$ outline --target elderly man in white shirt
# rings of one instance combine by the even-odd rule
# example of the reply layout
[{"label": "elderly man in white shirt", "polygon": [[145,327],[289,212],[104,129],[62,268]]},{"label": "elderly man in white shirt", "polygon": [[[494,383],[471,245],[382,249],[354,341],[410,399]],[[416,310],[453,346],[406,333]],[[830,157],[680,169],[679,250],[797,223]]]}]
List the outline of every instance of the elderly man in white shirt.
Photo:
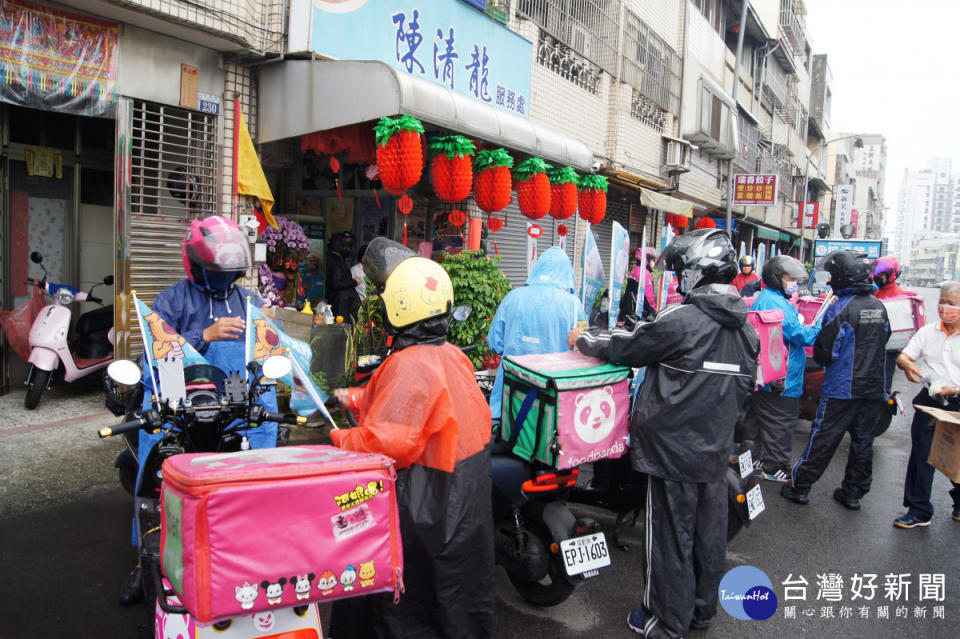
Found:
[{"label": "elderly man in white shirt", "polygon": [[[930,323],[919,329],[898,358],[897,364],[911,381],[925,385],[914,399],[914,404],[943,407],[956,411],[960,409],[960,282],[948,282],[941,287],[938,309],[939,321]],[[893,522],[895,526],[906,529],[929,526],[933,515],[933,506],[930,499],[935,469],[927,462],[935,429],[931,415],[916,410],[911,427],[911,451],[906,473],[903,504],[909,510]],[[951,517],[960,522],[960,484],[953,482],[953,488],[950,492],[954,503]]]}]

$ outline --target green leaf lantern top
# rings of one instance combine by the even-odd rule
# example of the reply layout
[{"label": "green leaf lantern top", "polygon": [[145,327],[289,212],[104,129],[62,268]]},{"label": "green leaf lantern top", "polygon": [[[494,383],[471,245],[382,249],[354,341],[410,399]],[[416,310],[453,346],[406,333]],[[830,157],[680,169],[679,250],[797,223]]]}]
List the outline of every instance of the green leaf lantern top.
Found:
[{"label": "green leaf lantern top", "polygon": [[578,185],[581,190],[589,190],[587,189],[600,190],[607,193],[608,187],[608,179],[604,176],[592,174],[580,176]]},{"label": "green leaf lantern top", "polygon": [[424,133],[424,128],[421,122],[417,119],[409,115],[404,114],[396,118],[382,117],[374,127],[377,146],[385,146],[393,136],[402,131],[413,131],[422,134]]},{"label": "green leaf lantern top", "polygon": [[531,157],[521,162],[514,171],[515,178],[519,181],[525,181],[531,179],[536,173],[547,173],[552,167],[539,157]]},{"label": "green leaf lantern top", "polygon": [[572,167],[559,167],[548,171],[548,177],[551,184],[561,184],[572,183],[576,186],[579,182],[580,177]]},{"label": "green leaf lantern top", "polygon": [[513,166],[513,159],[505,149],[500,149],[479,151],[474,159],[473,165],[476,172],[479,172],[489,168],[505,167],[510,168]]},{"label": "green leaf lantern top", "polygon": [[443,154],[451,159],[473,155],[475,151],[475,146],[473,142],[464,136],[456,135],[452,136],[435,137],[429,143],[428,148],[434,154]]}]

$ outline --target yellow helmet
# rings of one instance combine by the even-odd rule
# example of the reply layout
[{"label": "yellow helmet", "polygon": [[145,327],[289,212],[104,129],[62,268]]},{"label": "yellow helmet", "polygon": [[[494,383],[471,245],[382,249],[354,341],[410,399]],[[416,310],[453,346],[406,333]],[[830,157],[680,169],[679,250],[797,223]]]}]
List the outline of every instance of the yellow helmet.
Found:
[{"label": "yellow helmet", "polygon": [[446,271],[437,263],[417,255],[405,247],[385,238],[375,238],[368,247],[363,259],[365,271],[378,289],[382,289],[380,295],[384,303],[387,319],[394,328],[402,328],[423,320],[448,314],[452,310],[454,297],[452,283]]}]

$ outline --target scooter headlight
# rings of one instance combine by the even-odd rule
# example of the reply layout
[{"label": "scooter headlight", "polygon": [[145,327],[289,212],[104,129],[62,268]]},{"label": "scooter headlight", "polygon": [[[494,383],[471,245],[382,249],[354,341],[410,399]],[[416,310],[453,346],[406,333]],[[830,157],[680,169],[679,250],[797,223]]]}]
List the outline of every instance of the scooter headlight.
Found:
[{"label": "scooter headlight", "polygon": [[61,288],[61,289],[57,291],[57,296],[58,302],[62,305],[68,305],[74,302],[74,294],[65,288]]}]

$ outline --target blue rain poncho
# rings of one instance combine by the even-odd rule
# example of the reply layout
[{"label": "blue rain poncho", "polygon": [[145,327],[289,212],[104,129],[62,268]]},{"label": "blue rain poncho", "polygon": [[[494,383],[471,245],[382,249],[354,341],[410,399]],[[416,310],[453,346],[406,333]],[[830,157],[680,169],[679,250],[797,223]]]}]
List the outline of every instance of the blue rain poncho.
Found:
[{"label": "blue rain poncho", "polygon": [[[581,302],[574,294],[574,275],[571,263],[565,252],[558,247],[551,247],[540,256],[524,286],[513,290],[504,297],[492,321],[486,342],[494,353],[505,356],[561,352],[569,350],[567,339],[569,332],[581,321],[587,321]],[[501,419],[503,368],[500,364],[489,402],[493,419]]]}]

